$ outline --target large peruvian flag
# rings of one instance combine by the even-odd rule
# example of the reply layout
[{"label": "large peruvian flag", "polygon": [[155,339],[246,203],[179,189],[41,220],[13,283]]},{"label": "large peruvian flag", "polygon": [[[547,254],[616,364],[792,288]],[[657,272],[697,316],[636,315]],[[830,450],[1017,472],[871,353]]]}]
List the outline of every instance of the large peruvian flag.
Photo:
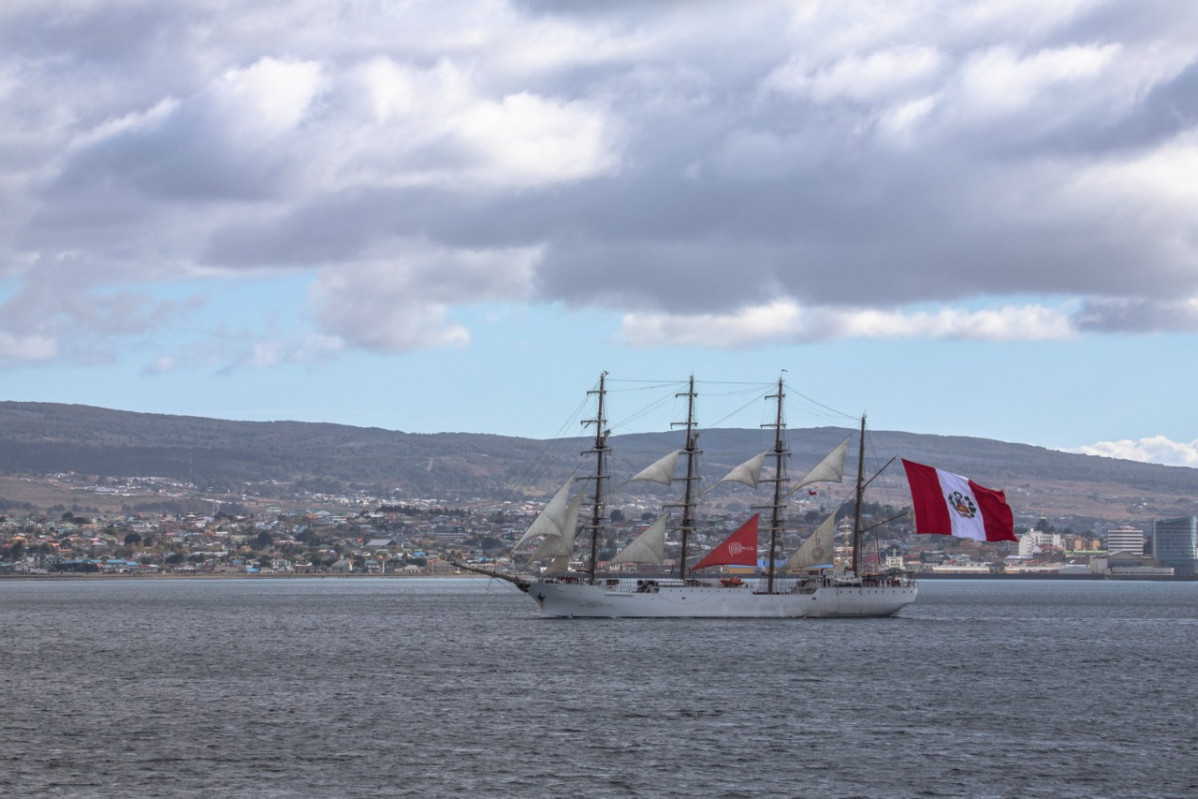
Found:
[{"label": "large peruvian flag", "polygon": [[1003,492],[984,487],[965,477],[902,459],[910,488],[915,516],[917,533],[942,534],[987,541],[1017,541],[1013,528],[1013,515]]},{"label": "large peruvian flag", "polygon": [[758,561],[757,547],[759,514],[755,514],[722,543],[714,549],[695,566],[692,571],[709,566],[722,565],[733,565],[756,566]]}]

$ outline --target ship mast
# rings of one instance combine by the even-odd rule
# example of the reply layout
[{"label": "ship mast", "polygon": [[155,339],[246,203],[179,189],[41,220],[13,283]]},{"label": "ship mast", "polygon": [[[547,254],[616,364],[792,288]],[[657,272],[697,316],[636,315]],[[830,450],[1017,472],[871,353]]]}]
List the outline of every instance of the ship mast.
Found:
[{"label": "ship mast", "polygon": [[588,571],[588,581],[595,583],[598,552],[598,544],[604,510],[604,482],[608,480],[607,465],[607,458],[610,451],[607,441],[610,431],[607,427],[605,400],[605,379],[608,372],[602,372],[598,389],[587,392],[598,396],[596,418],[582,421],[583,426],[595,425],[594,443],[590,452],[596,459],[596,469],[593,477],[594,483],[591,506],[591,518],[587,526],[591,532],[591,547]]},{"label": "ship mast", "polygon": [[774,485],[771,513],[769,545],[767,557],[767,593],[774,593],[776,548],[784,522],[784,512],[785,484],[789,482],[785,472],[785,459],[790,455],[784,433],[783,410],[784,388],[781,376],[778,381],[777,395],[767,395],[766,399],[777,399],[775,422],[763,426],[775,429],[775,440],[772,454],[774,458],[774,475],[771,481]]},{"label": "ship mast", "polygon": [[860,576],[861,559],[860,555],[862,544],[863,534],[861,522],[862,516],[862,505],[865,487],[864,465],[865,415],[863,414],[861,418],[859,440],[859,453],[855,494],[855,502],[852,547],[852,571],[855,576]]},{"label": "ship mast", "polygon": [[696,464],[697,457],[701,452],[698,448],[698,435],[695,431],[695,402],[694,379],[692,374],[689,380],[687,391],[674,395],[678,397],[685,396],[688,400],[686,421],[682,423],[672,423],[672,426],[685,426],[686,436],[686,443],[684,451],[686,455],[686,479],[682,507],[682,517],[680,527],[681,544],[678,579],[686,579],[689,538],[694,529],[695,483],[698,479]]}]

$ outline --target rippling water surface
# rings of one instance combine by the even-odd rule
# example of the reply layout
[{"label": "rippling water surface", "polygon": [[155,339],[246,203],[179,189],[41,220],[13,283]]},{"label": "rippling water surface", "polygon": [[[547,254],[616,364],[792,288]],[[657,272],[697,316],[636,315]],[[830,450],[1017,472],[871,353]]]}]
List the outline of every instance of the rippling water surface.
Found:
[{"label": "rippling water surface", "polygon": [[0,792],[11,797],[823,797],[1198,797],[1198,583],[924,581],[919,600],[895,618],[876,620],[556,620],[540,618],[533,602],[507,584],[480,579],[0,580]]}]

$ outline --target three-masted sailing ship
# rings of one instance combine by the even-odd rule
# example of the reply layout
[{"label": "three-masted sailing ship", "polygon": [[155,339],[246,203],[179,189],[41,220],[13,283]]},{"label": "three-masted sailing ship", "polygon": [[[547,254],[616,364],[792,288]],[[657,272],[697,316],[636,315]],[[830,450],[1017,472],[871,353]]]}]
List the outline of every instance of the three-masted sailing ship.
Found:
[{"label": "three-masted sailing ship", "polygon": [[[789,498],[797,489],[817,482],[842,481],[847,439],[793,486],[785,474],[789,452],[783,424],[784,382],[779,378],[776,392],[766,397],[776,401],[773,448],[740,465],[721,481],[772,485],[772,504],[761,509],[769,512],[763,573],[758,574],[760,513],[753,515],[723,542],[691,566],[690,559],[699,496],[698,435],[696,430],[694,378],[690,378],[687,391],[676,395],[687,399],[684,444],[632,478],[667,484],[682,480],[681,518],[675,529],[680,541],[676,576],[641,576],[599,572],[599,542],[604,521],[610,477],[605,374],[599,380],[596,417],[582,422],[595,429],[591,451],[596,470],[580,480],[585,486],[571,497],[573,478],[567,480],[512,549],[537,541],[529,561],[549,563],[536,578],[507,578],[533,597],[546,615],[559,617],[710,618],[786,618],[883,617],[893,615],[916,599],[918,588],[914,578],[904,573],[869,574],[863,571],[861,504],[866,483],[863,471],[865,426],[862,418],[853,530],[851,564],[833,570],[835,512],[780,566],[778,556]],[[626,564],[662,564],[672,509],[668,509],[608,563],[609,568]],[[737,576],[703,576],[711,566],[755,567],[747,580]],[[570,571],[579,532],[589,545],[584,571]],[[761,477],[765,461],[772,460],[772,476]],[[675,477],[679,459],[684,462],[684,477]]]}]

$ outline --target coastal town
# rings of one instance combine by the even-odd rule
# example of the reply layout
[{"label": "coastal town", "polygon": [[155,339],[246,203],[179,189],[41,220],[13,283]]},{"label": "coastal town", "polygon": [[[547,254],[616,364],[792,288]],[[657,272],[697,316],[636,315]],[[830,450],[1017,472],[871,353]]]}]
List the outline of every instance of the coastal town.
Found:
[{"label": "coastal town", "polygon": [[[310,507],[256,506],[212,502],[209,512],[112,512],[90,507],[6,508],[0,515],[0,576],[146,575],[205,576],[359,575],[442,576],[465,574],[455,564],[464,562],[507,573],[529,568],[526,559],[512,553],[513,545],[543,507],[543,502],[448,501],[432,498],[399,501],[368,496],[309,496]],[[1189,544],[1189,559],[1168,562],[1153,555],[1177,548],[1168,542],[1178,536],[1193,541],[1194,517],[1158,521],[1146,526],[1115,525],[1103,530],[1073,530],[1069,520],[1041,518],[1016,527],[1019,543],[988,543],[945,536],[915,534],[901,507],[863,505],[866,518],[892,519],[872,533],[864,561],[870,569],[906,571],[926,576],[1023,575],[1167,577],[1193,573],[1193,543]],[[599,546],[599,568],[652,521],[653,514],[633,505],[611,508]],[[830,510],[821,500],[799,504],[788,524],[779,556],[798,546]],[[699,548],[716,544],[742,521],[745,515],[722,512],[704,518],[695,532]],[[836,561],[846,559],[851,510],[842,505]],[[185,485],[175,485],[174,497],[194,499]],[[677,566],[667,558],[661,568],[673,571]]]}]

